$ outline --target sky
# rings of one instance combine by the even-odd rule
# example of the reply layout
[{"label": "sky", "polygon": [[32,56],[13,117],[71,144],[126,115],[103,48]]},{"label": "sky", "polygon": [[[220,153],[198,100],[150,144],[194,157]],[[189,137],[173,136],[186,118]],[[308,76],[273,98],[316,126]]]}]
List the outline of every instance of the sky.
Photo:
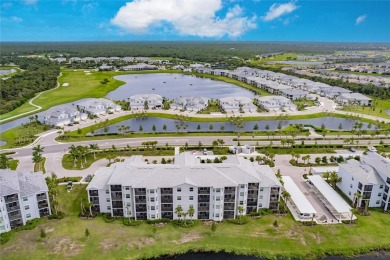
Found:
[{"label": "sky", "polygon": [[364,0],[360,1],[348,0],[293,0],[289,1],[267,0],[0,0],[0,41],[126,41],[314,41],[339,42],[390,42],[390,0]]}]

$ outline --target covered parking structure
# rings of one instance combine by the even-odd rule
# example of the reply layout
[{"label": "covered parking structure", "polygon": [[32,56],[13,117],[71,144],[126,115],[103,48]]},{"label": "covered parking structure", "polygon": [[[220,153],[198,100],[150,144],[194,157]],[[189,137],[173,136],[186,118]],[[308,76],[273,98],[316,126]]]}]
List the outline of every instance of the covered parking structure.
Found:
[{"label": "covered parking structure", "polygon": [[284,184],[284,188],[290,195],[290,199],[287,204],[292,214],[296,221],[311,221],[314,217],[317,212],[309,201],[299,188],[295,183],[291,177],[287,176],[282,176]]},{"label": "covered parking structure", "polygon": [[319,175],[314,175],[312,176],[308,176],[310,183],[312,189],[321,201],[328,209],[336,219],[340,222],[343,220],[348,220],[356,218],[351,211],[351,208],[345,200]]}]

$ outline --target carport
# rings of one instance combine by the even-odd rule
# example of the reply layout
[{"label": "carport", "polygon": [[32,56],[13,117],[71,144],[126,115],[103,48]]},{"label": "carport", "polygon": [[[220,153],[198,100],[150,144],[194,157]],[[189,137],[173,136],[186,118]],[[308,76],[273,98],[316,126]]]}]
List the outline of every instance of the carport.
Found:
[{"label": "carport", "polygon": [[351,216],[354,220],[356,217],[351,213],[351,208],[345,200],[319,175],[315,175],[307,177],[312,185],[311,187],[316,195],[332,214],[335,218],[341,222],[343,220],[351,220]]},{"label": "carport", "polygon": [[282,176],[284,184],[284,188],[290,195],[290,199],[287,204],[292,214],[297,221],[311,221],[317,212],[309,201],[292,179],[291,177],[287,176]]}]

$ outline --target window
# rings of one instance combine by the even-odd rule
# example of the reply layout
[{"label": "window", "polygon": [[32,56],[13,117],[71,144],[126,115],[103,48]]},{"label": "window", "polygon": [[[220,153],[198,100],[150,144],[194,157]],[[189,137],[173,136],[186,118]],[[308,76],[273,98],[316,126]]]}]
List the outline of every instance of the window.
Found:
[{"label": "window", "polygon": [[111,206],[107,206],[107,210],[111,210]]},{"label": "window", "polygon": [[381,197],[383,195],[380,193],[378,193],[378,197]]},{"label": "window", "polygon": [[155,215],[153,213],[151,216],[152,219],[155,219]]},{"label": "window", "polygon": [[354,181],[354,177],[352,177],[352,181]]},{"label": "window", "polygon": [[244,196],[244,192],[240,192],[240,196]]},{"label": "window", "polygon": [[181,196],[177,196],[177,200],[181,200]]},{"label": "window", "polygon": [[190,203],[189,208],[193,208],[193,205],[191,204]]},{"label": "window", "polygon": [[129,202],[125,205],[128,207],[132,206],[131,205]]},{"label": "window", "polygon": [[259,203],[259,207],[262,207],[262,203]]},{"label": "window", "polygon": [[153,189],[151,190],[150,191],[151,195],[152,194],[156,191]]},{"label": "window", "polygon": [[149,199],[151,200],[149,201],[154,202],[155,200],[155,198],[153,197]]},{"label": "window", "polygon": [[260,191],[263,191],[265,189],[262,187],[261,186]]},{"label": "window", "polygon": [[125,190],[130,190],[130,188],[131,187],[127,186],[126,185]]},{"label": "window", "polygon": [[384,187],[384,185],[380,185],[380,189],[383,189]]},{"label": "window", "polygon": [[353,188],[353,185],[351,183],[350,188]]},{"label": "window", "polygon": [[25,210],[29,210],[29,206],[27,206],[29,205],[25,206]]},{"label": "window", "polygon": [[245,188],[245,186],[246,185],[242,184],[241,183],[240,188],[244,189],[242,188]]},{"label": "window", "polygon": [[216,199],[216,201],[220,201],[220,196],[217,196]]},{"label": "window", "polygon": [[28,197],[23,197],[23,201],[28,201]]},{"label": "window", "polygon": [[189,196],[189,200],[193,200],[193,196]]},{"label": "window", "polygon": [[108,202],[110,202],[110,199],[108,198],[105,200]]},{"label": "window", "polygon": [[245,202],[241,201],[239,203],[240,205],[244,205],[242,204]]},{"label": "window", "polygon": [[262,194],[259,198],[259,199],[263,199],[263,198]]},{"label": "window", "polygon": [[31,214],[26,214],[26,218],[31,218]]},{"label": "window", "polygon": [[219,213],[216,213],[215,216],[217,218],[219,218]]},{"label": "window", "polygon": [[130,198],[130,194],[126,194],[126,198]]},{"label": "window", "polygon": [[216,209],[220,209],[220,205],[216,205],[215,207]]},{"label": "window", "polygon": [[109,190],[106,190],[106,194],[109,194]]},{"label": "window", "polygon": [[151,210],[155,210],[155,206],[151,206]]},{"label": "window", "polygon": [[351,195],[351,192],[349,192],[349,195]]},{"label": "window", "polygon": [[221,190],[222,189],[218,188],[217,187],[216,192],[220,192]]},{"label": "window", "polygon": [[194,188],[192,187],[190,187],[189,190],[191,192],[193,192]]},{"label": "window", "polygon": [[181,188],[177,188],[177,192],[181,192]]}]

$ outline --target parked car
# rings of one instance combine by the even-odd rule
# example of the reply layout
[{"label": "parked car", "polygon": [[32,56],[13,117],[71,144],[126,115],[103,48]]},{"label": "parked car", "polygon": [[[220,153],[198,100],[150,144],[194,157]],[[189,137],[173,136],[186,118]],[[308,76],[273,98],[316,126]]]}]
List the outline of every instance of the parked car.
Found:
[{"label": "parked car", "polygon": [[352,147],[351,148],[350,146],[349,151],[354,152],[356,152],[356,149]]},{"label": "parked car", "polygon": [[368,150],[371,152],[377,152],[377,149],[376,148],[372,146],[368,146]]}]

